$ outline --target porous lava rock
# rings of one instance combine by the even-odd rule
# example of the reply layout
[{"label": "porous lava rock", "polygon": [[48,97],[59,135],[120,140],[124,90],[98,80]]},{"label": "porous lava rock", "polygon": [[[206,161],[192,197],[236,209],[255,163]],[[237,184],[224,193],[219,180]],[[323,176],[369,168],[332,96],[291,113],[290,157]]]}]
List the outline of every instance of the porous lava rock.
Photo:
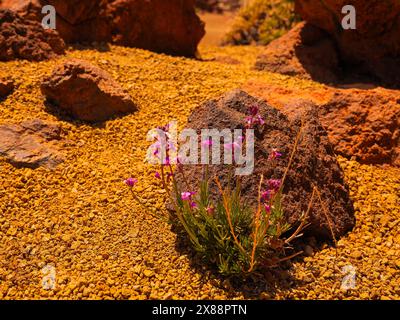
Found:
[{"label": "porous lava rock", "polygon": [[15,3],[6,0],[0,3],[0,8],[11,8],[23,16],[38,21],[42,21],[41,7],[45,5],[53,5],[57,11],[56,29],[65,42],[72,43],[110,42],[120,45],[145,49],[167,54],[194,57],[197,52],[197,46],[205,33],[204,24],[196,14],[194,6],[194,0],[149,0],[75,0],[71,1],[55,0],[21,0]]},{"label": "porous lava rock", "polygon": [[257,58],[255,69],[279,73],[292,76],[295,75],[305,79],[311,79],[326,83],[337,82],[340,71],[339,60],[334,43],[327,35],[324,31],[302,21],[286,34],[270,43]]},{"label": "porous lava rock", "polygon": [[[400,2],[396,0],[381,1],[379,0],[354,0],[350,1],[346,0],[326,0],[322,1],[306,0],[296,0],[295,5],[295,10],[301,15],[304,20],[317,27],[325,31],[334,39],[340,53],[340,57],[345,63],[353,68],[356,66],[360,71],[367,72],[382,81],[392,85],[400,85]],[[356,13],[356,29],[351,29],[345,30],[342,25],[342,19],[346,16],[342,12],[342,8],[347,5],[354,6]]]},{"label": "porous lava rock", "polygon": [[25,19],[17,13],[11,10],[5,9],[0,9],[0,61],[8,61],[18,59],[24,59],[32,61],[40,61],[52,58],[65,52],[65,44],[56,31],[52,30],[47,30],[42,27],[41,23],[33,20]]},{"label": "porous lava rock", "polygon": [[[317,200],[313,203],[309,218],[310,225],[305,232],[320,238],[332,238],[331,227],[335,237],[342,236],[354,226],[355,222],[354,211],[348,188],[343,179],[343,174],[334,154],[333,147],[329,141],[327,133],[319,121],[316,109],[312,108],[303,114],[301,118],[290,120],[281,112],[273,108],[261,100],[255,98],[240,90],[234,90],[215,100],[207,101],[195,110],[189,118],[187,127],[199,131],[204,128],[225,129],[245,129],[245,118],[251,106],[258,105],[266,123],[262,128],[257,128],[255,132],[255,166],[253,174],[241,177],[242,194],[244,199],[250,204],[255,205],[258,193],[258,187],[261,175],[266,179],[281,179],[289,163],[290,155],[294,147],[296,138],[301,129],[301,137],[293,161],[284,184],[284,210],[289,222],[294,226],[298,224],[301,214],[306,211],[311,198],[313,187],[317,188],[321,194],[322,202]],[[219,194],[213,179],[217,176],[223,186],[234,186],[236,178],[229,179],[231,169],[229,165],[210,165],[209,169],[211,194],[215,197]],[[203,165],[184,165],[183,169],[189,184],[195,191],[204,172]],[[284,155],[276,163],[267,159],[274,148],[280,151]],[[182,176],[178,174],[177,178],[182,188],[186,189]]]},{"label": "porous lava rock", "polygon": [[336,92],[328,103],[322,105],[320,109],[321,121],[327,128],[330,140],[335,147],[335,152],[348,158],[355,157],[358,162],[369,164],[382,164],[387,163],[396,166],[400,166],[400,100],[398,94],[380,94],[374,91],[356,90],[349,92]]},{"label": "porous lava rock", "polygon": [[94,66],[83,60],[73,59],[55,68],[51,75],[42,81],[41,90],[44,95],[51,104],[57,106],[75,118],[86,121],[93,122],[103,121],[117,115],[121,115],[132,112],[138,109],[127,92],[106,72],[98,67]]},{"label": "porous lava rock", "polygon": [[4,79],[0,78],[0,99],[2,99],[4,98],[14,90],[14,85],[13,81],[8,79]]},{"label": "porous lava rock", "polygon": [[62,162],[63,158],[57,146],[61,137],[61,128],[58,124],[50,122],[45,122],[38,119],[23,121],[21,124],[6,124],[0,125],[0,156],[5,158],[8,162],[17,167],[26,167],[34,169],[41,166],[52,169]]}]

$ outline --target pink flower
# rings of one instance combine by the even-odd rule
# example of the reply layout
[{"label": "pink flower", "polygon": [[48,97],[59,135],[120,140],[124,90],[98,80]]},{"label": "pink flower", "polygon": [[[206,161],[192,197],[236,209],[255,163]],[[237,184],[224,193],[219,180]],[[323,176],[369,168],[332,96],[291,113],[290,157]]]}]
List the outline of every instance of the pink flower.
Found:
[{"label": "pink flower", "polygon": [[271,197],[271,190],[265,190],[267,191],[263,191],[261,194],[261,199],[264,201],[269,201]]},{"label": "pink flower", "polygon": [[189,201],[191,200],[193,195],[197,193],[194,192],[182,192],[181,194],[182,200],[186,200],[184,201],[189,200]]},{"label": "pink flower", "polygon": [[131,187],[131,188],[135,186],[135,185],[138,181],[138,179],[131,178],[127,178],[129,179],[124,180],[124,182],[127,186]]},{"label": "pink flower", "polygon": [[265,122],[262,116],[261,115],[257,115],[257,120],[258,124],[263,125],[265,124]]},{"label": "pink flower", "polygon": [[248,109],[250,114],[250,115],[245,118],[246,123],[246,127],[249,128],[253,127],[253,126],[258,124],[260,125],[264,125],[265,123],[264,119],[263,118],[259,113],[259,107],[255,105],[253,105]]},{"label": "pink flower", "polygon": [[190,207],[193,208],[197,208],[197,204],[193,201],[190,202]]},{"label": "pink flower", "polygon": [[155,176],[157,179],[161,179],[161,176],[159,172],[155,172]]},{"label": "pink flower", "polygon": [[266,212],[269,213],[271,212],[271,206],[267,204],[265,204],[264,207]]},{"label": "pink flower", "polygon": [[276,192],[280,189],[281,185],[281,180],[279,179],[269,179],[267,182],[269,189],[274,190],[272,191]]},{"label": "pink flower", "polygon": [[268,160],[274,160],[280,158],[282,155],[282,153],[278,152],[277,149],[273,148],[275,149],[272,149],[272,151],[268,158]]}]

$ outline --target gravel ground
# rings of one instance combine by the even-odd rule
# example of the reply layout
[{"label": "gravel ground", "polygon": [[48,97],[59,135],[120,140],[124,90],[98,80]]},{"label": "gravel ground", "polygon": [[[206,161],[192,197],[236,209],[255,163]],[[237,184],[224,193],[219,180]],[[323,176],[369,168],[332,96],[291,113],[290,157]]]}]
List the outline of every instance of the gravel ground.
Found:
[{"label": "gravel ground", "polygon": [[[354,230],[339,241],[336,249],[328,244],[311,243],[307,250],[307,256],[268,273],[265,280],[255,278],[243,283],[224,280],[201,268],[190,258],[190,253],[181,246],[168,225],[153,218],[131,200],[122,182],[128,176],[139,177],[138,190],[147,203],[164,210],[165,195],[153,177],[154,169],[143,161],[148,144],[145,137],[148,130],[174,119],[183,127],[190,111],[203,101],[255,79],[269,83],[274,86],[305,88],[321,88],[320,84],[251,70],[259,50],[255,47],[202,48],[204,62],[155,54],[146,51],[112,46],[109,51],[75,50],[59,60],[38,63],[20,62],[0,63],[0,76],[11,76],[17,84],[16,91],[0,104],[0,124],[36,118],[59,121],[63,128],[63,151],[67,160],[53,171],[41,168],[35,170],[15,168],[0,159],[0,299],[36,299],[43,298],[66,299],[218,299],[227,298],[304,299],[360,298],[365,299],[400,299],[400,273],[400,169],[362,165],[340,158],[355,203],[357,224]],[[46,111],[39,87],[41,79],[50,73],[55,65],[71,57],[86,59],[109,71],[134,98],[140,109],[134,114],[92,126]],[[356,276],[356,287],[350,290],[341,289],[344,266],[353,266]],[[42,285],[43,271],[45,266],[54,268],[56,283],[55,288],[46,291]],[[221,63],[227,56],[239,60],[240,64]]]}]

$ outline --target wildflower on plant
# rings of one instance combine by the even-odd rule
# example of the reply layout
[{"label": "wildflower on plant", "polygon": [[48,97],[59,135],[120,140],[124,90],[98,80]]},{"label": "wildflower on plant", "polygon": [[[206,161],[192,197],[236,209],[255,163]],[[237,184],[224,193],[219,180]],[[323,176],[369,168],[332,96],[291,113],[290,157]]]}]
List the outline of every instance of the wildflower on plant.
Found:
[{"label": "wildflower on plant", "polygon": [[193,208],[197,208],[197,206],[196,202],[192,201],[190,203],[190,207]]},{"label": "wildflower on plant", "polygon": [[271,212],[271,206],[267,204],[265,204],[264,207],[266,212],[269,213]]},{"label": "wildflower on plant", "polygon": [[268,160],[271,160],[269,161],[274,160],[280,158],[282,155],[282,153],[278,152],[277,149],[273,148],[275,149],[272,149],[272,151],[268,158]]},{"label": "wildflower on plant", "polygon": [[269,189],[274,190],[272,191],[277,192],[281,186],[281,180],[279,179],[269,179],[267,182]]},{"label": "wildflower on plant", "polygon": [[131,188],[135,186],[135,185],[138,181],[138,179],[131,178],[127,178],[129,179],[124,180],[124,182],[127,186],[131,187]]},{"label": "wildflower on plant", "polygon": [[195,192],[182,192],[181,194],[182,200],[191,200],[193,195],[197,193]]},{"label": "wildflower on plant", "polygon": [[161,179],[161,176],[159,172],[155,172],[155,176],[157,179]]},{"label": "wildflower on plant", "polygon": [[269,201],[271,198],[271,190],[266,190],[262,192],[261,195],[261,199],[264,201]]},{"label": "wildflower on plant", "polygon": [[252,106],[248,108],[250,115],[245,118],[246,123],[246,127],[249,128],[253,127],[255,125],[260,124],[258,125],[263,125],[265,124],[265,120],[263,118],[259,113],[259,107],[255,105]]}]

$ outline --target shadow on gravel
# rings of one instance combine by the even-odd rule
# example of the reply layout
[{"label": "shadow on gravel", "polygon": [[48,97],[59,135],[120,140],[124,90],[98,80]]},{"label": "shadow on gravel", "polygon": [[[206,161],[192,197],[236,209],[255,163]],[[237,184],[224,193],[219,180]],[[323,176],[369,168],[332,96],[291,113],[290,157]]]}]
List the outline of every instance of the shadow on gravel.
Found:
[{"label": "shadow on gravel", "polygon": [[109,52],[111,49],[109,44],[107,43],[99,43],[93,42],[95,43],[88,43],[76,44],[72,44],[71,47],[74,50],[80,51],[89,50],[96,50],[100,52]]},{"label": "shadow on gravel", "polygon": [[59,108],[56,104],[51,101],[47,100],[46,99],[44,103],[45,111],[48,113],[56,117],[58,120],[68,122],[78,127],[83,126],[89,126],[93,128],[105,128],[106,124],[107,121],[111,121],[117,119],[123,118],[127,114],[123,115],[116,115],[112,117],[111,117],[105,121],[93,122],[89,122],[77,119],[76,119],[70,115],[65,111]]},{"label": "shadow on gravel", "polygon": [[[293,276],[293,263],[296,262],[302,263],[307,255],[304,253],[293,259],[281,263],[279,267],[269,268],[262,272],[245,277],[233,276],[228,277],[219,274],[215,267],[205,265],[191,247],[186,237],[178,233],[176,245],[175,245],[177,252],[182,255],[186,255],[189,259],[190,265],[201,277],[201,284],[209,282],[215,287],[225,291],[228,298],[234,298],[239,293],[243,294],[245,299],[276,299],[277,294],[288,291],[308,285],[314,281],[312,277],[305,277],[305,280],[298,279]],[[305,247],[312,244],[314,253],[322,249],[323,242],[316,243],[314,238],[305,238],[297,241],[294,245],[294,252],[305,251]],[[314,273],[319,271],[313,269],[308,272]],[[171,231],[176,233],[176,229]]]}]

